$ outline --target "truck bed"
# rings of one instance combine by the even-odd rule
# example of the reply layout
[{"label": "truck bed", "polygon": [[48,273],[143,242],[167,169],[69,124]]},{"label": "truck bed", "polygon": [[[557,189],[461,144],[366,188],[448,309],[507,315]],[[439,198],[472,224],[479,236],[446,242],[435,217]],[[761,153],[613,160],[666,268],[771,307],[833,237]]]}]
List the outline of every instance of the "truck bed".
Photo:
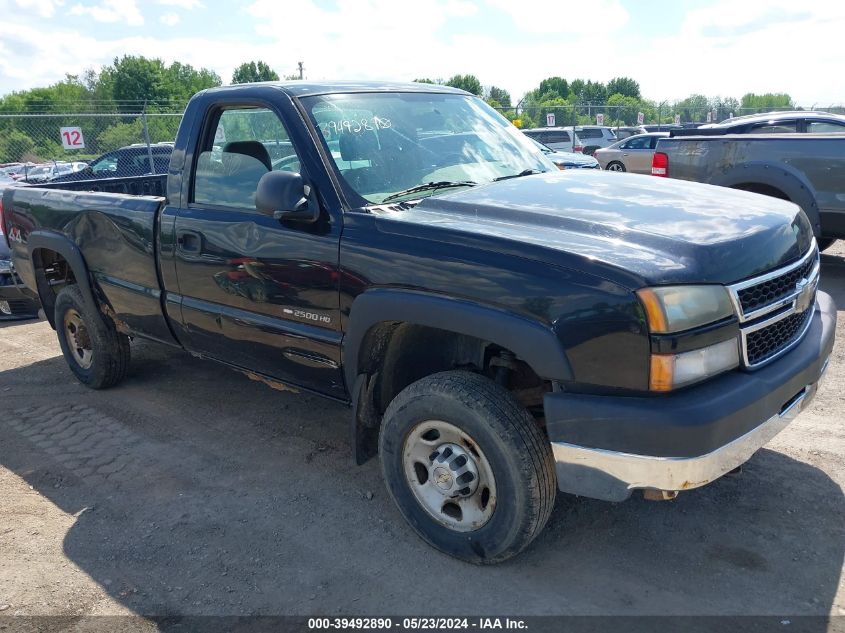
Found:
[{"label": "truck bed", "polygon": [[58,189],[72,191],[79,191],[115,193],[138,196],[153,196],[166,197],[167,174],[153,174],[142,176],[74,181],[55,183],[47,183],[36,185],[20,185],[30,187],[36,187],[42,189]]},{"label": "truck bed", "polygon": [[[49,252],[51,240],[68,239],[75,244],[84,258],[102,302],[106,304],[117,322],[126,324],[129,329],[166,342],[175,342],[164,316],[161,300],[162,290],[156,262],[156,252],[159,247],[158,228],[158,212],[165,203],[166,174],[148,176],[9,187],[3,194],[6,209],[13,209],[16,223],[30,244],[36,239]],[[12,250],[21,249],[16,258],[20,276],[29,288],[36,288],[35,256],[31,260],[25,246],[12,239]]]}]

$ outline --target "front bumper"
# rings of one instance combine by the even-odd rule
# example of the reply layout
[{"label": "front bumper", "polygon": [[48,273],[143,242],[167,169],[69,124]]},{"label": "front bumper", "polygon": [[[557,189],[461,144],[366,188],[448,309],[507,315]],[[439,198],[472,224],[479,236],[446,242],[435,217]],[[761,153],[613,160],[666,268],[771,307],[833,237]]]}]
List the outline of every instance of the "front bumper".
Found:
[{"label": "front bumper", "polygon": [[545,406],[547,427],[555,460],[559,488],[564,492],[611,501],[623,501],[636,489],[671,491],[692,489],[711,482],[742,464],[790,423],[813,399],[831,353],[836,323],[836,307],[829,296],[819,291],[811,325],[801,343],[781,358],[760,370],[752,372],[736,371],[694,387],[666,396],[638,397],[599,396],[558,392],[546,395]]}]

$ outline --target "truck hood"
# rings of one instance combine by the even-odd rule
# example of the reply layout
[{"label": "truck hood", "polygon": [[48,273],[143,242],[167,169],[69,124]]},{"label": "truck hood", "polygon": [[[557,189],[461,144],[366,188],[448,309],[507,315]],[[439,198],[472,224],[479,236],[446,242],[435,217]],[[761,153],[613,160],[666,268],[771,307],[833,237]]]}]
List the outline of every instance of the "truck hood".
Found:
[{"label": "truck hood", "polygon": [[502,251],[578,271],[588,265],[591,271],[631,288],[672,283],[731,283],[771,270],[799,258],[810,246],[813,234],[804,212],[790,202],[727,188],[640,175],[575,170],[540,174],[493,183],[423,200],[414,207],[388,214],[396,222],[380,223],[380,230],[404,232],[401,227],[407,223],[438,229],[436,239],[455,245]]}]

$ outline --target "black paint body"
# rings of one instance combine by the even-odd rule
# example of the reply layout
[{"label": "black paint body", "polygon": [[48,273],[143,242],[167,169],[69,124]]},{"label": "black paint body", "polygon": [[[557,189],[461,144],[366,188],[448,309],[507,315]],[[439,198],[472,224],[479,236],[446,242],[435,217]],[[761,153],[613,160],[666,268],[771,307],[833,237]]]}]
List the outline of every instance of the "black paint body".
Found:
[{"label": "black paint body", "polygon": [[[296,102],[299,97],[330,92],[395,90],[444,91],[427,85],[260,85],[214,89],[195,96],[188,106],[172,155],[166,184],[158,175],[96,184],[103,193],[83,191],[95,185],[71,182],[59,188],[14,188],[3,195],[15,263],[28,288],[37,288],[30,243],[33,237],[70,242],[82,254],[95,298],[135,335],[154,339],[340,400],[350,401],[362,342],[368,330],[382,320],[402,318],[471,335],[505,346],[499,337],[510,338],[519,355],[543,377],[579,394],[646,394],[651,342],[635,290],[649,285],[736,282],[793,261],[809,248],[812,232],[802,211],[791,203],[709,186],[640,176],[586,171],[537,174],[427,199],[412,208],[350,208],[329,165],[330,158]],[[322,218],[315,224],[282,223],[265,213],[189,204],[198,141],[208,112],[221,103],[258,105],[272,109],[283,120],[301,159],[303,177],[311,184],[319,200]],[[155,194],[145,197],[130,195],[141,190]]]}]

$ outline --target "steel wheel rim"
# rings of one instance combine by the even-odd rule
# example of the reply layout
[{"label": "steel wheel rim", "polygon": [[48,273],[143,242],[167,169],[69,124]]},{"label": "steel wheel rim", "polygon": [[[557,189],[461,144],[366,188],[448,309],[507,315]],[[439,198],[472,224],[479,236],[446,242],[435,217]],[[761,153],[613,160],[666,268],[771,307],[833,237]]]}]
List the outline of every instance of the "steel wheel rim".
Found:
[{"label": "steel wheel rim", "polygon": [[84,322],[80,314],[75,309],[70,309],[65,313],[64,320],[64,327],[67,343],[74,361],[83,369],[88,369],[92,365],[93,359],[93,352],[90,335]]},{"label": "steel wheel rim", "polygon": [[420,506],[439,524],[455,531],[466,532],[478,530],[490,520],[495,510],[497,497],[494,476],[488,460],[476,442],[465,432],[448,422],[436,420],[428,420],[419,423],[408,433],[403,448],[403,468],[408,485]]}]

